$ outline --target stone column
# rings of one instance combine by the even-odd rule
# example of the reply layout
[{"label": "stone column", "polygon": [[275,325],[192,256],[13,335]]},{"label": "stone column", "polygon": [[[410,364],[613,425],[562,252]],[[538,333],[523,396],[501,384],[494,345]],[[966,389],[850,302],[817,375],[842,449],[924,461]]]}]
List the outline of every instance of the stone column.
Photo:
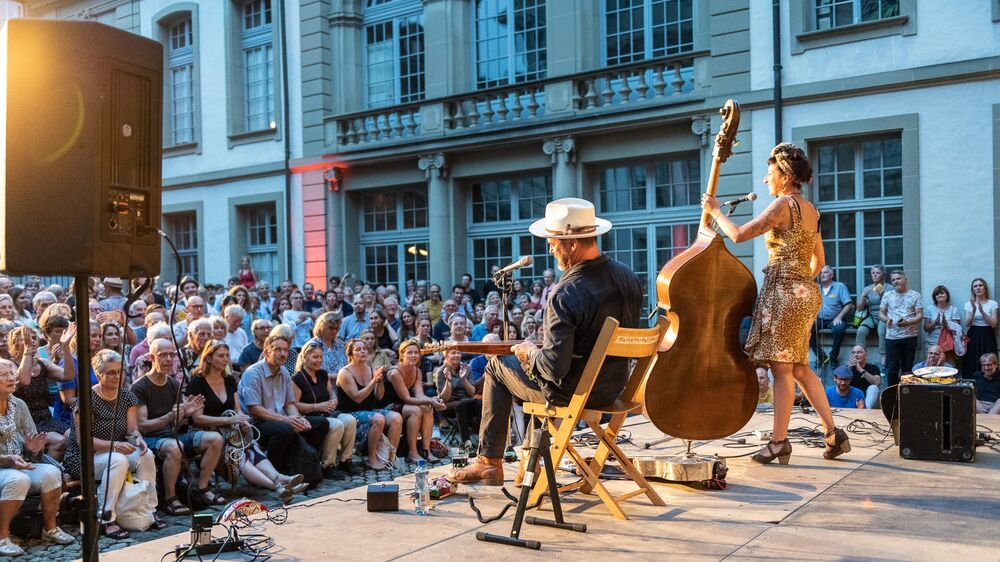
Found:
[{"label": "stone column", "polygon": [[429,238],[429,260],[431,273],[430,277],[435,280],[448,279],[453,270],[452,263],[452,251],[449,233],[452,217],[447,177],[447,162],[443,152],[421,155],[418,161],[418,167],[423,171],[428,182],[427,191]]},{"label": "stone column", "polygon": [[[327,16],[329,27],[329,60],[333,61],[329,84],[334,114],[352,113],[363,108],[363,94],[364,90],[362,56],[364,47],[363,18],[361,11],[361,3],[357,0],[331,0]],[[314,72],[320,72],[318,68],[303,71],[303,82],[314,78]]]},{"label": "stone column", "polygon": [[578,173],[576,158],[576,145],[574,137],[568,136],[566,137],[558,137],[544,141],[543,146],[543,152],[551,157],[552,167],[553,200],[568,197],[581,197],[577,179]]},{"label": "stone column", "polygon": [[472,87],[473,48],[472,31],[470,23],[473,19],[473,3],[468,0],[423,0],[424,7],[425,87],[426,100],[468,92]]}]

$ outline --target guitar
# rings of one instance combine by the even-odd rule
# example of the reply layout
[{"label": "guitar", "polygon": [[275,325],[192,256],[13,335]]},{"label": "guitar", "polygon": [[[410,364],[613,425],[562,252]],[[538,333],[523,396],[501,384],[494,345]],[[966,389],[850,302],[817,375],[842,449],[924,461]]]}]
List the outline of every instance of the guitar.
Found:
[{"label": "guitar", "polygon": [[523,342],[520,340],[508,340],[510,341],[488,342],[457,342],[451,341],[428,344],[421,349],[421,354],[424,355],[436,353],[446,353],[453,350],[468,353],[488,355],[514,355],[510,348]]}]

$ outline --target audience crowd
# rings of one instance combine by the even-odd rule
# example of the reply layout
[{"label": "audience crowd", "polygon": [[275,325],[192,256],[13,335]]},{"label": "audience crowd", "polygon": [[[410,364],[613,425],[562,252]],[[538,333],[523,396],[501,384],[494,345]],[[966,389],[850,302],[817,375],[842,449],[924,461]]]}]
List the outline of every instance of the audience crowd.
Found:
[{"label": "audience crowd", "polygon": [[[44,289],[36,276],[19,286],[0,275],[0,445],[0,508],[0,554],[18,554],[21,548],[9,539],[9,524],[28,494],[40,495],[44,540],[66,544],[74,539],[55,524],[61,483],[81,478],[80,418],[76,403],[78,369],[89,368],[92,385],[92,433],[103,534],[118,540],[137,529],[118,520],[128,474],[150,483],[142,505],[127,508],[144,514],[151,529],[165,525],[156,513],[179,515],[227,501],[217,482],[243,480],[285,501],[325,479],[344,479],[360,469],[383,470],[394,462],[440,461],[440,432],[452,431],[467,448],[477,445],[485,358],[456,351],[422,353],[423,347],[440,342],[518,340],[543,341],[546,299],[557,279],[550,269],[538,280],[517,279],[506,307],[495,284],[475,287],[469,273],[450,286],[409,279],[402,292],[394,285],[370,285],[351,276],[329,278],[322,291],[309,282],[298,285],[286,279],[274,287],[257,279],[247,259],[225,287],[188,278],[147,289],[125,309],[128,286],[119,278],[92,279],[88,289],[90,366],[78,365],[71,289],[54,285]],[[871,267],[871,281],[854,299],[827,267],[817,280],[824,298],[812,342],[818,364],[831,366],[835,384],[826,390],[833,407],[876,408],[880,389],[922,366],[956,367],[963,378],[975,381],[979,412],[1000,412],[1000,377],[996,377],[998,306],[983,278],[972,280],[967,297],[954,296],[944,285],[933,288],[928,299],[909,288],[905,271]],[[841,362],[841,346],[852,329],[855,335],[847,362]],[[760,369],[762,395],[768,394],[767,372]],[[878,362],[869,359],[869,346],[878,350]]]}]

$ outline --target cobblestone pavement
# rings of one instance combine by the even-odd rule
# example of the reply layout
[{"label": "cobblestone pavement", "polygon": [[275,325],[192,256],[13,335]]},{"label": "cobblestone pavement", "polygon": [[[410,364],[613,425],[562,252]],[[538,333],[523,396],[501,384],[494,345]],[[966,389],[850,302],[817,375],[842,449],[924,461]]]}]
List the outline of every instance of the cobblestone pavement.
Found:
[{"label": "cobblestone pavement", "polygon": [[[294,503],[339,492],[378,481],[387,481],[412,472],[416,468],[415,464],[400,461],[392,471],[363,471],[360,467],[360,457],[355,456],[355,462],[359,473],[344,480],[324,480],[315,488],[302,495],[295,496]],[[62,528],[77,539],[76,543],[66,546],[43,544],[37,538],[21,541],[12,536],[25,550],[25,554],[15,559],[19,561],[42,562],[75,560],[81,558],[81,542],[79,525],[61,524]],[[170,525],[160,531],[132,532],[130,538],[118,541],[102,537],[99,544],[100,552],[108,552],[152,540],[190,530],[191,515],[171,517],[159,511],[160,517]],[[229,498],[247,497],[271,505],[276,501],[269,491],[250,486],[239,486],[232,492],[226,483],[221,491]],[[213,508],[217,513],[222,508]]]}]

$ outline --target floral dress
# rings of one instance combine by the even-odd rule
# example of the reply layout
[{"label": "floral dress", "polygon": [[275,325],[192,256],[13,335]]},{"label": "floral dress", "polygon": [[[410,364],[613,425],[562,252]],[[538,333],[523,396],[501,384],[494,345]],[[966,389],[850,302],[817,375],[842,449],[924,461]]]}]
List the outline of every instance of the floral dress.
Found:
[{"label": "floral dress", "polygon": [[748,354],[756,361],[763,364],[774,362],[808,365],[810,332],[821,305],[821,296],[819,288],[812,275],[810,265],[817,234],[803,228],[801,212],[797,201],[792,196],[785,196],[792,210],[792,227],[788,230],[774,229],[765,234],[765,243],[769,256],[768,266],[764,269],[765,278],[757,299],[749,336],[745,348]]}]

